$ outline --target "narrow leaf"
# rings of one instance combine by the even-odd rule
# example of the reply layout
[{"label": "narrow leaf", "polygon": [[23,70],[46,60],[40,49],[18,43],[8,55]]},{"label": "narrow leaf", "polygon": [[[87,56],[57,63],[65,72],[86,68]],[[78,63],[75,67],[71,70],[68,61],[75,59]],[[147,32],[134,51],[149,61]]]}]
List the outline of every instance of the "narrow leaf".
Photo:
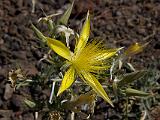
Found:
[{"label": "narrow leaf", "polygon": [[125,91],[126,95],[129,96],[136,96],[145,97],[150,95],[150,93],[148,93],[134,89],[130,88],[127,88]]},{"label": "narrow leaf", "polygon": [[47,41],[45,36],[42,34],[44,33],[42,33],[32,24],[31,26],[34,31],[38,37],[40,39],[44,42],[46,42]]},{"label": "narrow leaf", "polygon": [[81,72],[81,75],[80,75],[84,82],[91,86],[94,91],[107,102],[112,106],[113,106],[113,103],[112,102],[106,93],[102,86],[96,78],[90,73],[85,72]]},{"label": "narrow leaf", "polygon": [[27,99],[24,100],[24,101],[26,105],[27,105],[31,108],[34,108],[36,105],[37,104]]},{"label": "narrow leaf", "polygon": [[146,73],[146,71],[138,71],[130,73],[124,75],[122,79],[122,80],[119,81],[118,85],[121,85],[128,84],[134,81],[139,79],[145,75]]},{"label": "narrow leaf", "polygon": [[73,67],[70,67],[68,71],[66,72],[62,81],[61,85],[57,94],[57,97],[59,95],[71,86],[74,81],[75,71]]},{"label": "narrow leaf", "polygon": [[69,18],[71,14],[74,3],[74,0],[71,5],[70,7],[69,5],[69,7],[60,19],[60,22],[65,25],[67,25]]},{"label": "narrow leaf", "polygon": [[118,91],[117,87],[117,83],[114,81],[112,85],[114,94],[117,95],[118,93],[118,92],[117,89]]},{"label": "narrow leaf", "polygon": [[47,37],[46,36],[48,46],[55,52],[59,55],[68,60],[70,60],[71,56],[71,53],[69,49],[61,42],[55,39],[54,39]]}]

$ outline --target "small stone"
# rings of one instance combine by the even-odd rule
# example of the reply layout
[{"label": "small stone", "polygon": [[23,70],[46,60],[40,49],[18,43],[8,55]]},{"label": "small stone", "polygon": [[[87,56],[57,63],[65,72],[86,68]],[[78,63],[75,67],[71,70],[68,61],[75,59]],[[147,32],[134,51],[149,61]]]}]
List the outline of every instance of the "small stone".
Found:
[{"label": "small stone", "polygon": [[37,69],[34,65],[30,64],[28,64],[27,66],[26,64],[26,68],[24,65],[24,69],[27,73],[27,75],[32,76],[34,76],[38,74],[38,70]]},{"label": "small stone", "polygon": [[112,26],[108,24],[106,27],[107,30],[110,31],[112,30]]},{"label": "small stone", "polygon": [[140,28],[136,31],[141,35],[146,35],[146,30],[144,28]]},{"label": "small stone", "polygon": [[154,49],[160,49],[160,43],[156,43],[158,44],[155,44]]},{"label": "small stone", "polygon": [[3,104],[3,102],[0,97],[0,108]]},{"label": "small stone", "polygon": [[11,111],[13,110],[0,110],[0,117],[1,115],[0,120],[10,120],[10,116],[11,117],[13,112]]},{"label": "small stone", "polygon": [[119,11],[117,11],[116,14],[118,16],[122,16],[122,13]]},{"label": "small stone", "polygon": [[37,49],[32,49],[32,53],[35,58],[37,58],[38,61],[41,57],[42,59],[42,53]]},{"label": "small stone", "polygon": [[4,44],[4,40],[2,39],[0,39],[0,45],[3,45]]},{"label": "small stone", "polygon": [[18,26],[14,25],[9,26],[13,29],[9,29],[9,34],[12,35],[16,35],[17,33],[17,27]]},{"label": "small stone", "polygon": [[5,76],[0,74],[0,81],[3,81],[5,78]]},{"label": "small stone", "polygon": [[4,11],[0,9],[0,16],[3,16],[4,15]]},{"label": "small stone", "polygon": [[15,37],[12,37],[12,41],[13,40],[10,44],[10,49],[15,51],[19,51],[21,48],[21,44],[19,39]]},{"label": "small stone", "polygon": [[5,34],[4,33],[3,38],[5,41],[10,41],[11,40],[11,36],[9,34]]},{"label": "small stone", "polygon": [[22,102],[21,98],[22,100],[21,96],[17,95],[15,95],[11,98],[13,99],[11,100],[13,105],[16,107],[20,108],[22,106]]},{"label": "small stone", "polygon": [[19,59],[26,60],[27,58],[27,57],[26,53],[27,55],[26,51],[13,51],[15,52],[11,54],[13,54],[13,58],[18,58]]},{"label": "small stone", "polygon": [[1,118],[0,120],[10,120],[10,118]]},{"label": "small stone", "polygon": [[23,120],[34,120],[34,115],[31,113],[27,113],[29,114],[24,114],[23,116]]},{"label": "small stone", "polygon": [[10,84],[6,84],[5,89],[4,95],[4,99],[7,100],[11,98],[13,94],[14,88],[12,88]]},{"label": "small stone", "polygon": [[26,98],[20,95],[13,94],[11,101],[11,103],[13,106],[12,110],[13,109],[15,111],[27,111],[29,109],[26,105],[24,101]]}]

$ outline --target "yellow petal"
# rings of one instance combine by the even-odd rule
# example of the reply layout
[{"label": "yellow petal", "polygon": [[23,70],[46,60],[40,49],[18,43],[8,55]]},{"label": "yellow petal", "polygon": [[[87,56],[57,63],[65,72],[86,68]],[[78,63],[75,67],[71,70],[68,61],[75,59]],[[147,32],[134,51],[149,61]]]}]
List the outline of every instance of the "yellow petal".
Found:
[{"label": "yellow petal", "polygon": [[90,32],[90,20],[89,13],[88,11],[86,19],[81,32],[78,43],[75,48],[75,52],[78,52],[84,48],[88,40]]},{"label": "yellow petal", "polygon": [[75,71],[73,67],[70,67],[68,71],[66,72],[62,81],[61,85],[57,94],[57,96],[63,92],[71,86],[74,81],[74,79]]},{"label": "yellow petal", "polygon": [[89,67],[90,71],[94,73],[95,72],[109,69],[110,67],[111,66],[104,65],[102,66],[91,66]]},{"label": "yellow petal", "polygon": [[112,106],[113,106],[113,104],[109,97],[108,96],[103,88],[99,82],[91,73],[85,72],[81,72],[80,75],[81,73],[80,77],[84,80],[84,82],[91,86],[94,91],[105,100]]},{"label": "yellow petal", "polygon": [[59,55],[68,60],[70,60],[71,56],[71,51],[61,42],[55,39],[49,38],[47,36],[47,43],[49,47]]},{"label": "yellow petal", "polygon": [[96,58],[98,60],[103,60],[108,59],[113,56],[118,52],[116,51],[118,51],[122,48],[117,48],[119,49],[112,49],[106,50],[98,55]]}]

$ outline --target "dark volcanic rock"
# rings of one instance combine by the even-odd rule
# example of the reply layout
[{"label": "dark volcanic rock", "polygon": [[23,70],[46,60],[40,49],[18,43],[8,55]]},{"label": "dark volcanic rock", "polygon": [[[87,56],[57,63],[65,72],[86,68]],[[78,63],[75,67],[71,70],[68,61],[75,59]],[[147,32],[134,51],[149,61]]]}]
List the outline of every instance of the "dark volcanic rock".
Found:
[{"label": "dark volcanic rock", "polygon": [[7,100],[11,98],[13,94],[14,88],[12,88],[10,84],[6,84],[3,98],[6,100]]},{"label": "dark volcanic rock", "polygon": [[13,113],[12,110],[0,110],[0,119],[3,120],[11,120],[11,117]]},{"label": "dark volcanic rock", "polygon": [[15,111],[23,111],[21,112],[28,110],[28,108],[25,103],[24,101],[26,98],[20,95],[18,95],[14,94],[12,97],[11,101],[12,109]]}]

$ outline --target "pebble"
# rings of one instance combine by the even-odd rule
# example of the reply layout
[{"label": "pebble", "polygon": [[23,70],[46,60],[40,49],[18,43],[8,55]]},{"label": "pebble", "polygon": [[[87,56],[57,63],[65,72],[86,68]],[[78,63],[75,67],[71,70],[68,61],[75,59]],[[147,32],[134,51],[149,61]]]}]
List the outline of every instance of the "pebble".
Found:
[{"label": "pebble", "polygon": [[42,52],[37,49],[32,49],[32,53],[34,57],[38,60],[41,58],[42,58]]},{"label": "pebble", "polygon": [[17,30],[17,26],[13,24],[9,27],[13,28],[8,30],[10,31],[8,31],[10,35],[14,35],[18,34]]},{"label": "pebble", "polygon": [[3,102],[0,98],[0,108],[3,104]]},{"label": "pebble", "polygon": [[160,43],[156,43],[158,44],[155,44],[154,49],[160,49]]},{"label": "pebble", "polygon": [[14,91],[14,87],[13,89],[10,84],[7,83],[5,87],[5,90],[3,98],[6,100],[9,100],[12,96]]},{"label": "pebble", "polygon": [[[5,79],[5,76],[0,74],[0,82]],[[1,69],[1,68],[0,67],[0,69]]]},{"label": "pebble", "polygon": [[8,47],[12,50],[16,50],[17,51],[21,50],[22,46],[22,42],[21,38],[15,37],[14,36],[10,38],[12,39],[8,42],[12,41],[10,42],[12,43],[9,43],[10,46]]},{"label": "pebble", "polygon": [[15,52],[11,54],[14,54],[12,56],[17,59],[27,60],[27,58],[26,53],[27,55],[26,51],[13,51]]},{"label": "pebble", "polygon": [[13,112],[10,110],[0,110],[0,120],[11,120],[11,118],[9,117],[11,117]]},{"label": "pebble", "polygon": [[4,34],[3,37],[4,41],[10,41],[11,40],[11,36],[8,34]]},{"label": "pebble", "polygon": [[27,73],[27,75],[32,76],[36,75],[37,73],[38,75],[38,71],[36,67],[32,64],[26,64],[26,68],[24,65],[24,69]]},{"label": "pebble", "polygon": [[18,111],[23,110],[24,110],[25,106],[23,105],[25,105],[23,96],[17,95],[14,94],[11,100],[11,102],[14,107],[12,109],[17,111],[18,109]]},{"label": "pebble", "polygon": [[145,29],[143,28],[138,28],[137,32],[141,35],[146,35],[147,34]]},{"label": "pebble", "polygon": [[29,114],[24,114],[23,116],[23,120],[34,120],[34,115],[31,113],[27,113]]},{"label": "pebble", "polygon": [[0,45],[3,45],[4,44],[4,40],[2,39],[0,39]]}]

